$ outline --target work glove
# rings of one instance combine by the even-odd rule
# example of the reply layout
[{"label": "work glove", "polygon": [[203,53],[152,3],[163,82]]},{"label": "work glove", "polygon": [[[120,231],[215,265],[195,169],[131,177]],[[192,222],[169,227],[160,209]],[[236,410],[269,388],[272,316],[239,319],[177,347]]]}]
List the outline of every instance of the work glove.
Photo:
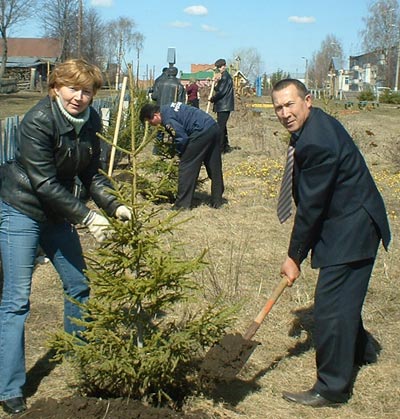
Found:
[{"label": "work glove", "polygon": [[82,222],[88,228],[90,232],[99,243],[103,242],[107,237],[107,233],[109,225],[108,219],[102,215],[95,212],[92,209]]},{"label": "work glove", "polygon": [[126,221],[131,220],[132,216],[131,210],[126,206],[124,205],[122,205],[118,207],[115,213],[116,218],[117,218],[122,221]]}]

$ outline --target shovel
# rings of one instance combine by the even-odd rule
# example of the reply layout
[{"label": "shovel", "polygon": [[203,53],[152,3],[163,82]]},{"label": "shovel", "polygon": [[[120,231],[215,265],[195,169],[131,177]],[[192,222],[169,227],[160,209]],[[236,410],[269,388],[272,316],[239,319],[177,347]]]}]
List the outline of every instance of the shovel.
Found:
[{"label": "shovel", "polygon": [[207,352],[200,368],[199,376],[202,383],[209,383],[213,381],[223,381],[228,382],[235,378],[256,348],[261,343],[251,340],[270,311],[284,290],[288,285],[288,281],[287,277],[283,277],[262,309],[258,314],[242,337],[239,333],[233,334],[227,334]]}]

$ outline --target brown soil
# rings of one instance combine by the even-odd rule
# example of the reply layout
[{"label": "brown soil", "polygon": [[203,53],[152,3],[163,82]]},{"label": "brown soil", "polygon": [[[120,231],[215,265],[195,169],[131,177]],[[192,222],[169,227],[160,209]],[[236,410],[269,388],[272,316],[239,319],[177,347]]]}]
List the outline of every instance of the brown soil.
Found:
[{"label": "brown soil", "polygon": [[[128,418],[258,419],[266,417],[274,419],[310,418],[317,419],[397,419],[400,406],[400,385],[398,371],[400,360],[398,344],[400,338],[399,287],[395,286],[400,268],[400,248],[397,237],[399,233],[400,161],[398,154],[400,143],[400,109],[384,105],[372,110],[345,110],[343,104],[329,104],[331,112],[336,114],[354,137],[363,153],[385,199],[393,233],[393,242],[389,252],[380,251],[364,308],[364,323],[382,347],[378,363],[361,369],[356,377],[353,399],[339,409],[312,409],[285,402],[281,396],[282,390],[301,390],[311,387],[315,378],[315,353],[313,349],[312,328],[313,296],[316,274],[305,261],[301,277],[292,288],[286,290],[258,331],[256,337],[260,343],[241,354],[232,350],[232,344],[243,348],[242,332],[249,326],[279,280],[279,266],[285,255],[290,229],[290,222],[281,226],[275,216],[276,196],[286,151],[287,134],[279,124],[270,108],[263,108],[261,112],[254,112],[239,101],[228,125],[232,145],[241,148],[223,157],[227,204],[217,211],[207,206],[205,197],[209,190],[209,182],[195,195],[198,206],[191,211],[191,217],[176,233],[187,245],[185,251],[189,257],[207,248],[208,266],[194,277],[202,285],[205,301],[222,295],[228,303],[244,303],[234,327],[205,360],[203,366],[205,386],[203,393],[194,394],[185,401],[182,411],[148,407],[136,401],[123,399],[107,400],[77,396],[76,376],[68,363],[55,364],[49,361],[50,354],[46,345],[47,337],[62,326],[62,290],[57,276],[50,264],[38,265],[34,275],[31,303],[31,314],[26,326],[26,339],[28,380],[25,391],[29,410],[20,417],[29,418],[92,418],[117,419]],[[6,99],[0,96],[1,119],[4,115],[6,102],[8,115],[25,112],[33,103],[17,112],[10,106],[15,102],[8,94]],[[97,245],[85,230],[80,230],[85,250]],[[221,358],[228,359],[221,372],[213,357],[220,363]],[[0,409],[0,418],[7,417]],[[165,204],[166,215],[170,206]],[[315,103],[324,109],[325,104]]]},{"label": "brown soil", "polygon": [[204,418],[204,413],[200,412],[195,412],[186,414],[173,411],[166,408],[159,408],[147,407],[137,401],[119,399],[109,400],[103,400],[95,398],[87,398],[77,396],[65,398],[60,400],[50,399],[41,399],[32,404],[29,410],[22,417],[32,419],[64,419],[68,418],[75,419],[100,418],[125,419],[177,419],[181,418],[194,419]]}]

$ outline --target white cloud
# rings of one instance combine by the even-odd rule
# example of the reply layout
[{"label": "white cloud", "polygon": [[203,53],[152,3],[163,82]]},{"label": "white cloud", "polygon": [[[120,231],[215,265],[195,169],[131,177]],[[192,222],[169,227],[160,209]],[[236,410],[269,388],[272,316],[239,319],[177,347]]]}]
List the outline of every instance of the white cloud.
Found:
[{"label": "white cloud", "polygon": [[190,6],[184,9],[184,12],[191,15],[207,15],[208,13],[208,9],[205,7],[201,5],[193,5],[195,6]]},{"label": "white cloud", "polygon": [[201,27],[204,31],[209,32],[217,32],[218,30],[217,28],[210,26],[206,24],[202,24]]},{"label": "white cloud", "polygon": [[289,22],[291,22],[305,24],[309,23],[313,23],[317,20],[314,17],[310,16],[290,16],[288,19]]},{"label": "white cloud", "polygon": [[191,26],[191,24],[187,22],[177,21],[173,21],[175,22],[170,22],[169,26],[170,26],[178,28],[185,28]]},{"label": "white cloud", "polygon": [[108,7],[114,6],[113,5],[113,0],[91,0],[91,6]]}]

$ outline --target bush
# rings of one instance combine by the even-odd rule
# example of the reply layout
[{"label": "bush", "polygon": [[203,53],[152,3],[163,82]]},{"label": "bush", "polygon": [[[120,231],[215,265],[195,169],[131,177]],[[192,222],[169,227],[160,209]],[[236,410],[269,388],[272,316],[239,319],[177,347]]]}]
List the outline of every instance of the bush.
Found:
[{"label": "bush", "polygon": [[379,101],[382,103],[393,104],[400,104],[400,92],[396,92],[389,90],[385,90],[379,97]]},{"label": "bush", "polygon": [[373,101],[375,100],[375,96],[372,90],[365,90],[367,91],[362,91],[357,97],[358,100],[363,101]]}]

